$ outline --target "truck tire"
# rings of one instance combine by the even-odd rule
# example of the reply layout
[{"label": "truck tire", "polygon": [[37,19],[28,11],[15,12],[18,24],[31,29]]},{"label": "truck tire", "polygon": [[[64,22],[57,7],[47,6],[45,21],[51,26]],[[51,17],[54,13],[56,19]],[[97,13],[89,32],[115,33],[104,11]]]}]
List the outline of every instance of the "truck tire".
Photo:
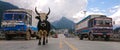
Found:
[{"label": "truck tire", "polygon": [[25,36],[25,40],[30,40],[31,39],[31,35],[29,31],[27,31]]},{"label": "truck tire", "polygon": [[83,40],[83,35],[79,35],[80,40]]},{"label": "truck tire", "polygon": [[89,34],[89,35],[88,39],[92,41],[96,38],[92,35],[94,34]]},{"label": "truck tire", "polygon": [[6,40],[11,40],[13,38],[11,36],[6,34],[5,37]]},{"label": "truck tire", "polygon": [[39,39],[39,36],[36,36],[36,39]]},{"label": "truck tire", "polygon": [[110,40],[110,36],[105,35],[107,36],[105,37],[104,38],[105,41],[109,41]]}]

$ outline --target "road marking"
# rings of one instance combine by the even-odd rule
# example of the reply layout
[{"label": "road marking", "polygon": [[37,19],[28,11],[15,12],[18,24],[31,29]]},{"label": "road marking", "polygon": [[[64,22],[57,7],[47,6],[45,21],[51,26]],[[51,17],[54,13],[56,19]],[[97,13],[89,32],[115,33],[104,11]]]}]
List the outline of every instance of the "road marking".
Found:
[{"label": "road marking", "polygon": [[60,39],[59,47],[62,48],[63,46],[62,47],[63,44],[61,38]]},{"label": "road marking", "polygon": [[73,49],[71,50],[79,50],[77,48],[68,42],[64,40],[65,43],[71,48]]}]

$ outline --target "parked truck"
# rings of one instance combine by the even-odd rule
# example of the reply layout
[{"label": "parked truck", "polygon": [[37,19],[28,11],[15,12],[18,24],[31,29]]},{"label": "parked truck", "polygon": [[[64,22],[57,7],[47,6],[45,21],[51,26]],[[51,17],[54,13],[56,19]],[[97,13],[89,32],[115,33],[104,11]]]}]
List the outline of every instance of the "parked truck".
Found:
[{"label": "parked truck", "polygon": [[11,10],[6,10],[3,14],[1,25],[2,33],[6,34],[5,35],[5,39],[9,40],[13,38],[14,37],[24,37],[24,39],[29,40],[31,39],[31,36],[35,35],[31,32],[35,30],[30,29],[33,27],[31,27],[32,25],[32,18],[33,14],[32,10],[24,9],[9,9]]},{"label": "parked truck", "polygon": [[80,39],[83,40],[83,38],[88,38],[90,40],[94,40],[96,38],[104,38],[104,40],[109,40],[111,35],[112,35],[113,31],[113,30],[112,26],[113,28],[112,22],[112,18],[106,17],[105,15],[101,15],[95,14],[94,15],[90,15],[85,18],[76,24],[76,30],[75,28],[76,32],[77,33],[78,33]]}]

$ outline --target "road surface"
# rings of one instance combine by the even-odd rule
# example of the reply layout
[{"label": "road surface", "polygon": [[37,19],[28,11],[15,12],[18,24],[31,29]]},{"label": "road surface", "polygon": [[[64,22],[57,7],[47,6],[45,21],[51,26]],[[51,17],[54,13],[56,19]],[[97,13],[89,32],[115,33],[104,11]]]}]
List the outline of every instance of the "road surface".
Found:
[{"label": "road surface", "polygon": [[39,46],[37,45],[38,41],[39,40],[31,40],[27,41],[23,40],[14,40],[8,41],[4,40],[0,40],[0,50],[120,50],[120,42],[108,41],[94,41],[84,40],[80,40],[77,38],[65,38],[63,34],[60,34],[58,38],[49,38],[49,43],[48,44]]}]

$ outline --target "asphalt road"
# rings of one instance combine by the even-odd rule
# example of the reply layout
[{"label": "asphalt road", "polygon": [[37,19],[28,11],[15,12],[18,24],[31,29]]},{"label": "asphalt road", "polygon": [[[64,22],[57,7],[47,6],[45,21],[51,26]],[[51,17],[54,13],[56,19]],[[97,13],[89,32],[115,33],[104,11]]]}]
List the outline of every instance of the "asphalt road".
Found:
[{"label": "asphalt road", "polygon": [[8,41],[4,40],[0,40],[0,50],[120,50],[120,42],[110,41],[94,41],[84,40],[80,40],[77,38],[65,38],[64,35],[60,34],[58,38],[49,38],[49,43],[48,44],[39,46],[37,45],[38,41],[39,40],[31,40],[27,41],[23,40],[14,40]]}]

